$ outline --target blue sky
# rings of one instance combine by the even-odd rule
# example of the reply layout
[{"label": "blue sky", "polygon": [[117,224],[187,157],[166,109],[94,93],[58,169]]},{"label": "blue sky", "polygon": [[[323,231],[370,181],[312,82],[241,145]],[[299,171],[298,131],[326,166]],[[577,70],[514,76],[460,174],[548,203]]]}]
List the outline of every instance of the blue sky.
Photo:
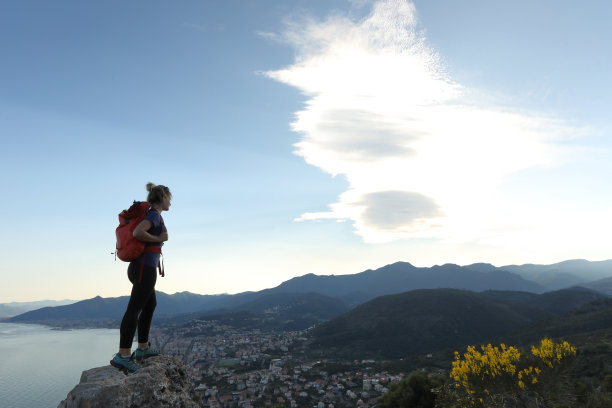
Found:
[{"label": "blue sky", "polygon": [[610,259],[609,232],[612,228],[612,194],[608,186],[612,175],[610,106],[612,101],[609,2],[538,1],[533,2],[361,0],[171,1],[98,2],[25,0],[0,4],[0,138],[0,165],[3,189],[2,282],[0,302],[119,296],[129,294],[125,263],[113,259],[116,215],[133,201],[146,198],[145,184],[150,181],[169,186],[174,194],[172,210],[164,215],[171,239],[164,248],[167,277],[158,280],[157,289],[169,293],[186,290],[203,294],[230,293],[267,288],[302,274],[348,274],[402,260],[421,266],[448,263],[490,262],[494,264],[551,263],[573,258]]}]

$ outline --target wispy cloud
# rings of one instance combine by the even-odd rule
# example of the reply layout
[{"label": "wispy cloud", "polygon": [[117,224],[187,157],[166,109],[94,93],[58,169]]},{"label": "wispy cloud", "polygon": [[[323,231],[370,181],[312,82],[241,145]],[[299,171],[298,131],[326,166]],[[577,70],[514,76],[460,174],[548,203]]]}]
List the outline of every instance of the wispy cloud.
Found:
[{"label": "wispy cloud", "polygon": [[428,46],[424,34],[418,30],[414,4],[403,0],[385,0],[374,3],[370,15],[358,21],[337,15],[322,21],[306,19],[289,25],[281,37],[296,49],[295,62],[288,67],[266,73],[269,77],[297,88],[307,97],[304,108],[297,113],[291,128],[301,136],[295,150],[306,162],[331,174],[345,176],[350,186],[327,211],[302,214],[297,220],[333,219],[352,222],[356,232],[367,242],[382,242],[411,237],[433,237],[454,240],[470,240],[492,231],[508,227],[503,217],[496,216],[500,208],[499,189],[505,177],[522,170],[553,165],[564,154],[558,142],[577,132],[558,120],[534,113],[478,103],[475,90],[468,89],[450,78],[435,50]]}]

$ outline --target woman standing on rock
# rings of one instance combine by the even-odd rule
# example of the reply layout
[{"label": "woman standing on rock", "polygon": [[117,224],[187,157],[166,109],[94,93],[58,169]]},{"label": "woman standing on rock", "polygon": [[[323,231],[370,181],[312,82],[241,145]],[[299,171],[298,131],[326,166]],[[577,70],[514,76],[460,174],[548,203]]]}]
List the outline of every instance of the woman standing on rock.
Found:
[{"label": "woman standing on rock", "polygon": [[[156,304],[155,288],[158,265],[160,276],[164,276],[163,268],[159,265],[161,250],[164,242],[168,240],[168,234],[161,216],[161,212],[170,210],[172,195],[168,187],[151,183],[146,186],[148,193],[147,200],[151,207],[144,219],[134,230],[133,235],[136,239],[145,243],[147,247],[156,246],[155,250],[146,251],[138,258],[130,263],[128,267],[128,277],[133,284],[130,299],[120,327],[120,346],[119,351],[111,361],[111,365],[132,372],[141,367],[133,360],[140,360],[161,354],[159,350],[152,348],[149,341],[149,333],[152,319]],[[131,352],[132,344],[137,328],[138,332],[138,349],[133,353]]]}]

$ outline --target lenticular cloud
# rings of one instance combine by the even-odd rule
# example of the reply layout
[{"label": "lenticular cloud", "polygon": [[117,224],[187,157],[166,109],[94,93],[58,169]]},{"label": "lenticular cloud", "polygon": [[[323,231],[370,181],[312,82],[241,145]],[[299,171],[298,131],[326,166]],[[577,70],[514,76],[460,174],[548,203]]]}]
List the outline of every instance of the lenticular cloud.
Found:
[{"label": "lenticular cloud", "polygon": [[554,163],[557,152],[552,142],[566,135],[568,130],[554,121],[534,115],[467,102],[464,87],[449,78],[436,52],[427,46],[425,36],[418,31],[414,4],[401,0],[375,2],[370,15],[359,21],[336,16],[323,21],[308,20],[289,25],[283,36],[296,50],[295,62],[288,67],[266,73],[269,77],[299,89],[307,98],[304,107],[297,114],[291,128],[301,136],[295,145],[297,154],[308,163],[329,173],[346,177],[350,187],[326,212],[302,214],[297,220],[335,219],[352,221],[356,232],[367,242],[386,242],[400,238],[427,237],[470,239],[491,228],[500,228],[487,212],[496,205],[490,200],[506,175],[525,169]]}]

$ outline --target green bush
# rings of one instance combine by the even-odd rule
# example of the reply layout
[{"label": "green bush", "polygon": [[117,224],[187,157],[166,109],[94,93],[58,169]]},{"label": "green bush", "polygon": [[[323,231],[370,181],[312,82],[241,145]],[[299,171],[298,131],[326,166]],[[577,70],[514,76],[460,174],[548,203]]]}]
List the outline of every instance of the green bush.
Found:
[{"label": "green bush", "polygon": [[439,387],[444,384],[444,379],[439,376],[433,376],[423,372],[415,371],[398,383],[391,385],[388,393],[381,397],[379,407],[384,408],[434,408],[436,395],[432,390]]}]

